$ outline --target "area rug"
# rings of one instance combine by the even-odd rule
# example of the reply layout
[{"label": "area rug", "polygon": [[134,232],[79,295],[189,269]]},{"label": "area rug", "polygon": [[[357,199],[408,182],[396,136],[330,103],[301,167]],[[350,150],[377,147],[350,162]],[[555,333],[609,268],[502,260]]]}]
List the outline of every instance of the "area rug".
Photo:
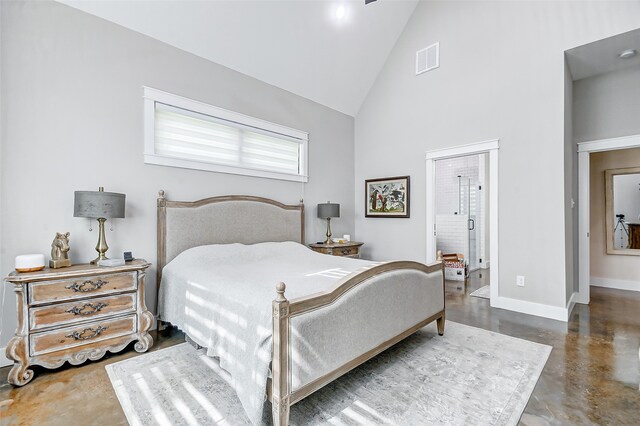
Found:
[{"label": "area rug", "polygon": [[488,285],[484,285],[486,286],[481,287],[470,294],[470,296],[487,299],[490,299],[490,286]]},{"label": "area rug", "polygon": [[[438,336],[433,323],[403,341],[291,407],[290,425],[417,425],[436,424],[459,425],[516,425],[521,416],[550,353],[551,347],[448,321],[443,336]],[[250,424],[225,374],[212,359],[185,343],[139,356],[106,366],[109,377],[130,425],[208,425],[212,424],[245,425]],[[270,404],[266,402],[264,420],[269,421]]]}]

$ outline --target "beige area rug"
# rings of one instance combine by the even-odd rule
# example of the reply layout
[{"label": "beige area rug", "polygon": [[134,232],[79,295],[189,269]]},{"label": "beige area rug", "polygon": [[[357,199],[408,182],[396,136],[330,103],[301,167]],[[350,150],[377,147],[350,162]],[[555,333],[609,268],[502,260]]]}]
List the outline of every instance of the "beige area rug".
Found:
[{"label": "beige area rug", "polygon": [[[505,425],[517,425],[551,351],[551,347],[448,321],[443,337],[438,336],[434,324],[430,324],[405,340],[308,397],[292,407],[290,423],[294,425]],[[237,397],[214,360],[186,343],[105,366],[130,425],[245,425],[249,422]],[[269,422],[270,403],[266,402],[264,420]]]},{"label": "beige area rug", "polygon": [[490,299],[490,286],[488,285],[484,285],[486,286],[481,287],[470,294],[470,296],[487,299]]}]

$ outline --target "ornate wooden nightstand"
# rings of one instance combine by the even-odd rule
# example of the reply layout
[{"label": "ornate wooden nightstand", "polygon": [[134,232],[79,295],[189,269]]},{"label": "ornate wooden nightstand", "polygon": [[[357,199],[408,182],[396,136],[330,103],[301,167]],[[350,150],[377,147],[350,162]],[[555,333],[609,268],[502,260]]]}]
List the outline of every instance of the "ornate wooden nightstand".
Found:
[{"label": "ornate wooden nightstand", "polygon": [[6,347],[6,356],[15,362],[8,376],[9,383],[18,386],[26,385],[33,377],[32,365],[39,365],[48,368],[57,368],[67,362],[74,365],[101,358],[107,351],[114,352],[120,351],[132,341],[137,341],[134,347],[137,352],[144,352],[152,346],[153,340],[148,331],[153,321],[153,316],[146,308],[144,294],[144,275],[150,264],[140,259],[119,267],[102,267],[86,264],[57,269],[47,269],[37,272],[10,274],[4,281],[14,286],[17,298],[18,323],[15,335]]},{"label": "ornate wooden nightstand", "polygon": [[308,246],[313,250],[320,253],[337,256],[341,256],[355,258],[360,258],[360,248],[364,243],[360,242],[350,241],[350,242],[325,244],[323,243],[319,244],[315,243]]}]

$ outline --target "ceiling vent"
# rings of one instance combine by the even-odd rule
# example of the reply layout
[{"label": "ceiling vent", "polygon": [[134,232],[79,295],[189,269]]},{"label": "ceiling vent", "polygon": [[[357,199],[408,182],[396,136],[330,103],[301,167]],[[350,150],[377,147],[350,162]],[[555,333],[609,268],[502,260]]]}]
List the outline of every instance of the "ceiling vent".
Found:
[{"label": "ceiling vent", "polygon": [[435,43],[427,47],[416,52],[416,75],[418,75],[431,70],[439,67],[439,43]]}]

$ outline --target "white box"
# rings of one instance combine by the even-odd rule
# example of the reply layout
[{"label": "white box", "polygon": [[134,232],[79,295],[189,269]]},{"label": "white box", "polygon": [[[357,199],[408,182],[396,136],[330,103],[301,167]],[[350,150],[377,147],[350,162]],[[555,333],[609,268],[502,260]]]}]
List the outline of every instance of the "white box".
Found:
[{"label": "white box", "polygon": [[464,281],[466,277],[465,270],[465,268],[451,268],[447,267],[446,269],[445,267],[445,279],[447,280],[460,281]]}]

